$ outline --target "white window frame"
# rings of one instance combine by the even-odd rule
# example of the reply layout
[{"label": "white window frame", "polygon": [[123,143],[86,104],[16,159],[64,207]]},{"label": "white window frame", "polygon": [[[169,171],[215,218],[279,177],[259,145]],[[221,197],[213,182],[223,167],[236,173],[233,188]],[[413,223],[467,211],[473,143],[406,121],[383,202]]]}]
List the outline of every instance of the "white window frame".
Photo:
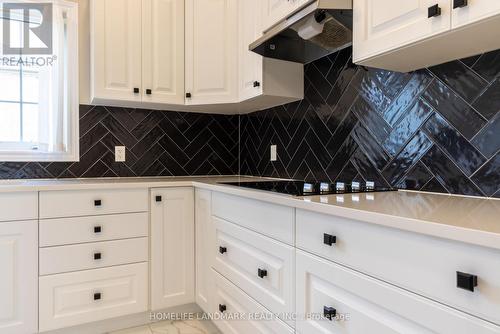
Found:
[{"label": "white window frame", "polygon": [[[8,2],[18,2],[28,3],[51,2],[56,6],[66,7],[71,18],[68,22],[67,37],[68,42],[66,59],[67,63],[67,73],[66,71],[67,82],[65,99],[68,107],[67,120],[65,124],[67,127],[67,148],[65,152],[47,152],[28,149],[33,145],[21,143],[12,143],[12,150],[0,150],[0,162],[75,162],[80,160],[79,151],[79,61],[78,57],[79,53],[78,46],[78,3],[67,0],[12,0]],[[4,143],[7,147],[10,144]]]}]

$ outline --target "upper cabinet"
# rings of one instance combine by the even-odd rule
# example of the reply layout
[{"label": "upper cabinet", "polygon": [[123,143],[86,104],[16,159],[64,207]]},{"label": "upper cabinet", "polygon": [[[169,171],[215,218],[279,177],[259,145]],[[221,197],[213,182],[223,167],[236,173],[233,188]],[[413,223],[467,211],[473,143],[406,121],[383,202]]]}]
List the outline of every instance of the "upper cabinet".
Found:
[{"label": "upper cabinet", "polygon": [[262,29],[264,32],[280,21],[290,15],[300,7],[304,3],[309,0],[262,0]]},{"label": "upper cabinet", "polygon": [[238,57],[237,48],[238,35],[237,20],[238,0],[186,0],[186,104],[191,105],[227,103],[234,103],[238,101],[237,82],[238,75],[237,70]]},{"label": "upper cabinet", "polygon": [[448,61],[500,48],[500,2],[495,0],[409,0],[405,1],[393,0],[353,0],[354,17],[353,28],[353,58],[356,63],[362,65],[404,72],[439,64]]},{"label": "upper cabinet", "polygon": [[92,6],[92,94],[94,103],[145,102],[173,104],[183,103],[184,95],[184,4],[182,0],[93,0]]},{"label": "upper cabinet", "polygon": [[[278,10],[278,1],[255,0],[91,0],[91,83],[92,103],[117,106],[233,114],[251,112],[298,100],[303,98],[303,64],[263,58],[249,50],[249,45],[262,35],[263,27],[263,7],[272,5]],[[297,8],[307,0],[282,1],[285,5]]]},{"label": "upper cabinet", "polygon": [[92,10],[91,21],[92,29],[91,33],[92,51],[92,66],[91,73],[92,77],[91,88],[93,100],[118,100],[141,101],[141,83],[142,79],[141,64],[141,52],[142,48],[141,39],[141,14],[142,0],[97,0],[92,2]]},{"label": "upper cabinet", "polygon": [[143,100],[147,102],[174,104],[183,104],[184,100],[184,0],[142,0],[142,92]]}]

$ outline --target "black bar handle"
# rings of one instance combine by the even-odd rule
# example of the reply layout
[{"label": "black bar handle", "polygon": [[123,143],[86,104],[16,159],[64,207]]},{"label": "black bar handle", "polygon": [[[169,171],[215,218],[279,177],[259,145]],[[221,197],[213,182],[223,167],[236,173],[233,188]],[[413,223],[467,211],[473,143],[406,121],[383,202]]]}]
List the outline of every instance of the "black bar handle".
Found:
[{"label": "black bar handle", "polygon": [[323,239],[324,244],[329,246],[333,246],[333,244],[336,244],[337,240],[336,236],[329,234],[325,233]]},{"label": "black bar handle", "polygon": [[146,93],[147,95],[151,95],[152,94],[152,90],[150,89],[146,89]]},{"label": "black bar handle", "polygon": [[189,93],[186,93],[186,98],[191,98],[192,97],[191,93],[187,92]]},{"label": "black bar handle", "polygon": [[262,278],[262,279],[268,275],[267,270],[263,269],[260,269],[259,267],[258,272],[258,277]]},{"label": "black bar handle", "polygon": [[462,8],[468,6],[468,0],[454,0],[453,3],[453,9]]},{"label": "black bar handle", "polygon": [[457,271],[457,288],[458,288],[473,292],[478,285],[478,277],[475,275]]},{"label": "black bar handle", "polygon": [[102,232],[102,226],[96,225],[98,226],[94,226],[94,233],[95,233],[97,234]]},{"label": "black bar handle", "polygon": [[323,315],[323,316],[331,321],[336,317],[337,313],[336,309],[332,307],[326,306],[324,306]]},{"label": "black bar handle", "polygon": [[95,301],[98,300],[99,300],[103,297],[102,296],[100,292],[96,292],[98,293],[94,293],[93,298]]},{"label": "black bar handle", "polygon": [[441,15],[441,9],[438,4],[435,5],[428,8],[428,18],[437,17]]},{"label": "black bar handle", "polygon": [[140,93],[140,89],[139,88],[135,88],[134,87],[133,92],[136,94]]},{"label": "black bar handle", "polygon": [[100,252],[96,252],[95,254],[94,252],[94,260],[100,260],[102,258],[102,254]]}]

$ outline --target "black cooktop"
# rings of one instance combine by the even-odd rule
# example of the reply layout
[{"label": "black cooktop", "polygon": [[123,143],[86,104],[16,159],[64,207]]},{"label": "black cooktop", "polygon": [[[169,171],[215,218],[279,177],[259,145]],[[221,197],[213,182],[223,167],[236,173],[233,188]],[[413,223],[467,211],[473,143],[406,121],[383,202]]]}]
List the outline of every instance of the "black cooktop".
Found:
[{"label": "black cooktop", "polygon": [[353,182],[348,184],[340,182],[335,183],[319,182],[293,181],[277,181],[237,182],[222,182],[221,184],[230,185],[253,189],[269,191],[297,196],[326,195],[336,194],[357,193],[391,191],[395,191],[398,189],[377,186],[372,182],[365,182],[361,183]]}]

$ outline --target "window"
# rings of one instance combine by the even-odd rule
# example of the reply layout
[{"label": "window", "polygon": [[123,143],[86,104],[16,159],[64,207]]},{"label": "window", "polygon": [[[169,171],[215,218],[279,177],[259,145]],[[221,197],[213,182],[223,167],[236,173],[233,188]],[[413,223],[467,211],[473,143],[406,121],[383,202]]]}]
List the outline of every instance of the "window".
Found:
[{"label": "window", "polygon": [[77,161],[79,156],[78,147],[78,65],[77,3],[60,0],[44,1],[12,1],[0,0],[1,11],[0,36],[3,40],[0,58],[0,161]]}]

